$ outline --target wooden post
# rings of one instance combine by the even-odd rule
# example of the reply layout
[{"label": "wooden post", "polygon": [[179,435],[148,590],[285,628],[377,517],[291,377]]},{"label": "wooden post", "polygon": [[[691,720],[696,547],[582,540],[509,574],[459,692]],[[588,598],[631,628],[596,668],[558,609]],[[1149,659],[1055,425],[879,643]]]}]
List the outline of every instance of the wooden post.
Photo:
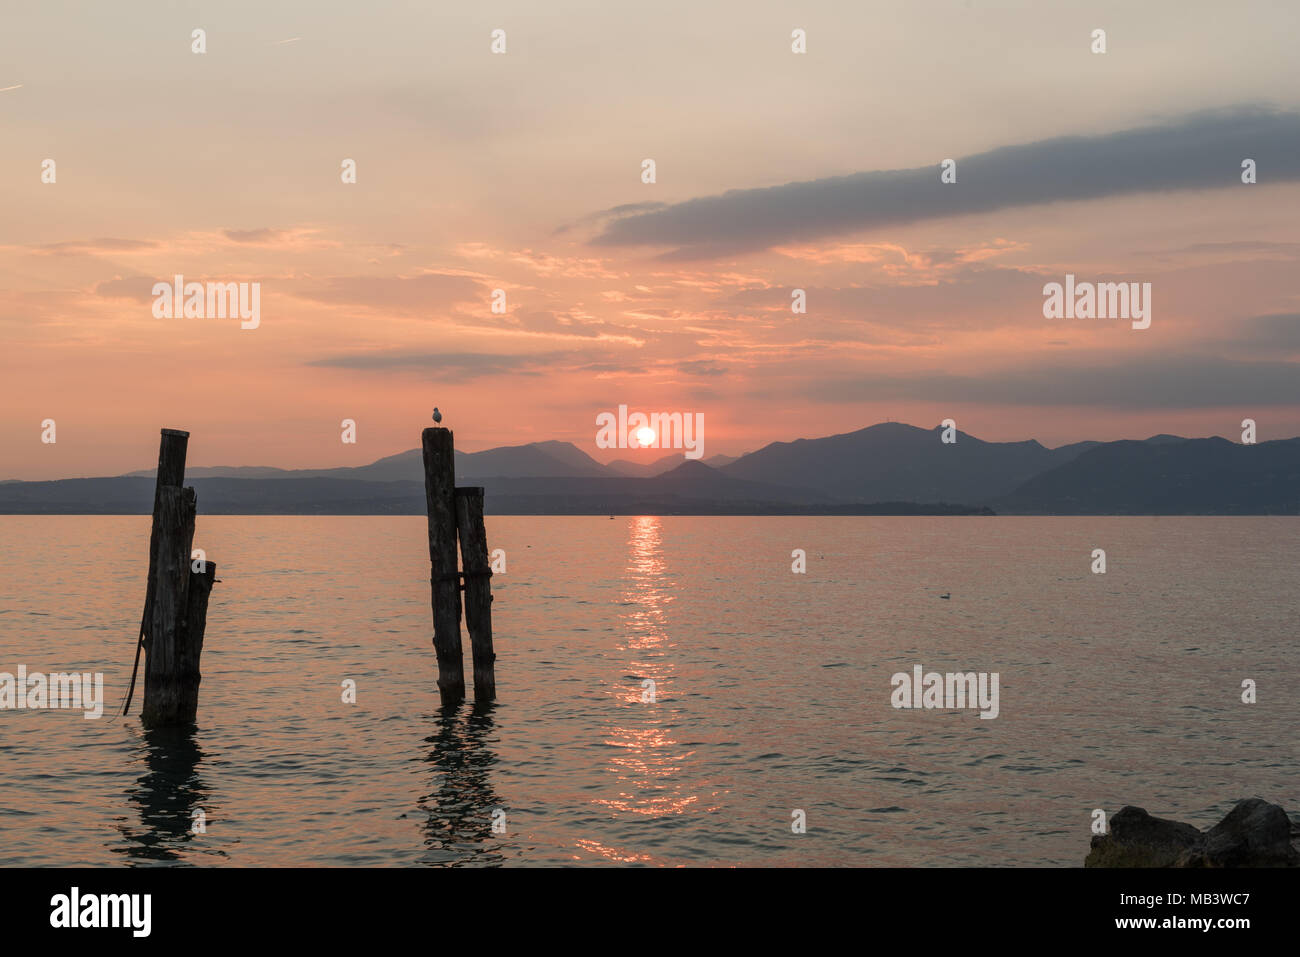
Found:
[{"label": "wooden post", "polygon": [[453,434],[448,428],[435,427],[423,429],[422,438],[430,559],[434,644],[439,666],[439,687],[443,706],[459,704],[465,697],[463,658],[459,627],[461,610],[457,568]]},{"label": "wooden post", "polygon": [[178,723],[190,724],[196,722],[199,686],[201,682],[200,660],[206,627],[206,616],[209,599],[215,579],[216,565],[204,559],[201,571],[190,570],[184,629],[180,632],[177,650],[175,678],[178,684],[178,701],[176,719]]},{"label": "wooden post", "polygon": [[148,727],[182,723],[180,663],[186,641],[186,616],[189,606],[190,565],[197,498],[193,489],[168,486],[159,490],[159,507],[156,516],[157,542],[153,562],[155,572],[150,634],[147,651],[142,719]]},{"label": "wooden post", "polygon": [[161,432],[159,459],[157,468],[153,517],[149,550],[149,568],[146,587],[146,596],[136,650],[132,678],[122,714],[126,715],[129,711],[134,692],[139,663],[141,649],[147,647],[151,633],[151,617],[155,588],[156,560],[161,492],[165,487],[183,487],[189,432],[163,428]]},{"label": "wooden post", "polygon": [[492,641],[490,569],[484,522],[484,489],[480,487],[455,488],[456,516],[464,578],[465,619],[472,646],[475,701],[488,701],[495,698],[494,654]]}]

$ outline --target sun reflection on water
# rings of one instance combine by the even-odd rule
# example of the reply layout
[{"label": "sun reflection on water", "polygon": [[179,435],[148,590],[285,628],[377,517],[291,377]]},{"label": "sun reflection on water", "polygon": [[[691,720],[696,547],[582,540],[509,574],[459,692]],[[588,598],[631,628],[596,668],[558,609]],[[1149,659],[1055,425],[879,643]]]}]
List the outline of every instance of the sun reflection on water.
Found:
[{"label": "sun reflection on water", "polygon": [[[661,518],[643,515],[631,521],[627,565],[623,578],[620,651],[627,655],[626,673],[607,689],[619,705],[604,743],[616,748],[606,768],[616,777],[618,791],[613,795],[594,802],[615,811],[656,817],[682,813],[700,800],[682,781],[683,763],[694,752],[682,750],[671,729],[677,710],[671,700],[676,674],[669,614],[676,582],[670,577],[662,549]],[[647,678],[654,682],[654,701],[645,700],[649,692],[642,684]]]}]

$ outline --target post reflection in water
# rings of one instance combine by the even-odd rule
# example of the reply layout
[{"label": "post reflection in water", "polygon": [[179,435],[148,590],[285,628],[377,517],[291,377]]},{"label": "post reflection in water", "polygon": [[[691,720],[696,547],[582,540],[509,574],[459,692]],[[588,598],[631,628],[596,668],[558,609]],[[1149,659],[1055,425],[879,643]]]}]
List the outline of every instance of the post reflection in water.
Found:
[{"label": "post reflection in water", "polygon": [[[114,846],[109,849],[133,860],[167,862],[183,861],[192,851],[189,844],[200,836],[192,832],[196,810],[207,811],[211,806],[211,791],[197,772],[205,756],[198,744],[196,727],[190,727],[143,729],[140,749],[146,772],[127,793],[128,801],[138,809],[140,824],[138,829],[124,821],[116,826],[124,839],[123,846]],[[203,853],[215,853],[224,857],[224,852],[204,848]]]},{"label": "post reflection in water", "polygon": [[[662,552],[660,517],[642,515],[631,522],[622,616],[623,642],[619,649],[629,657],[624,681],[610,688],[619,705],[605,742],[617,748],[607,768],[617,779],[617,794],[595,802],[617,811],[656,817],[682,813],[700,799],[682,783],[683,762],[691,753],[683,753],[671,732],[671,721],[677,710],[671,702],[676,676],[671,653],[676,646],[670,636],[668,610],[676,583],[670,578]],[[653,680],[656,701],[646,701],[645,678]]]},{"label": "post reflection in water", "polygon": [[496,848],[501,835],[493,833],[493,811],[507,809],[491,785],[490,774],[499,759],[488,746],[494,731],[493,713],[496,703],[476,703],[467,710],[462,706],[442,709],[436,716],[437,732],[424,740],[433,748],[422,760],[432,765],[438,780],[437,790],[421,798],[417,806],[428,815],[423,827],[428,853],[424,859],[428,863],[444,864],[504,862],[505,858]]}]

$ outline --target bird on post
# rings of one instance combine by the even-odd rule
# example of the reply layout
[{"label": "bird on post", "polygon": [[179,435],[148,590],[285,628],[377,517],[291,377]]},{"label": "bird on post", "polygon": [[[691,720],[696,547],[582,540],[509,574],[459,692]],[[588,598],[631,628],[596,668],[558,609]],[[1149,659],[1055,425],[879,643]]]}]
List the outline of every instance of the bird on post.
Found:
[{"label": "bird on post", "polygon": [[441,423],[442,419],[442,415],[438,408],[435,407],[432,414],[433,421],[436,423]]}]

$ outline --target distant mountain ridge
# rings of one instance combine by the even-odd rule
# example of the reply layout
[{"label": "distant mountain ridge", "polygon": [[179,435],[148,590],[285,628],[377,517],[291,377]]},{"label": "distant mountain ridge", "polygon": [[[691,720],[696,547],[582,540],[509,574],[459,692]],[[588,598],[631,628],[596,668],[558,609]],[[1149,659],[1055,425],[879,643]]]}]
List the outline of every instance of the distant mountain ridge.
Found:
[{"label": "distant mountain ridge", "polygon": [[822,438],[773,443],[721,468],[734,477],[754,479],[759,476],[783,484],[808,486],[838,498],[855,497],[865,501],[897,500],[982,502],[1008,493],[1028,479],[1069,460],[1098,443],[1078,443],[1051,450],[1032,440],[1008,443],[988,443],[958,431],[955,444],[941,442],[942,428],[927,430],[900,423],[883,423],[852,432]]},{"label": "distant mountain ridge", "polygon": [[[593,477],[615,474],[570,443],[552,440],[517,446],[502,447],[474,453],[455,452],[455,467],[458,478],[518,477]],[[199,467],[187,469],[187,476],[195,478],[247,478],[284,479],[329,478],[374,481],[423,481],[422,451],[416,448],[385,457],[365,466],[291,470],[263,467]],[[132,471],[129,475],[151,477],[155,470]]]},{"label": "distant mountain ridge", "polygon": [[[942,428],[924,429],[901,423],[882,423],[849,433],[772,444],[738,457],[717,456],[698,462],[672,452],[649,463],[622,461],[601,464],[571,443],[555,440],[456,454],[457,483],[485,486],[489,513],[562,514],[636,512],[746,514],[940,514],[986,512],[1029,514],[1300,514],[1300,438],[1241,445],[1219,438],[1193,439],[1161,434],[1141,441],[1077,442],[1050,450],[1036,441],[986,442],[960,431],[951,445],[941,442]],[[424,512],[421,450],[411,449],[359,467],[295,470],[255,467],[191,468],[186,480],[199,491],[201,511],[230,513],[411,514]],[[113,478],[0,483],[0,512],[149,512],[152,470]]]},{"label": "distant mountain ridge", "polygon": [[1103,444],[1076,457],[1071,463],[1035,476],[992,504],[1001,510],[1034,514],[1300,514],[1300,438],[1243,445],[1218,438],[1168,440],[1174,437],[1158,436],[1143,442],[1121,441]]}]

